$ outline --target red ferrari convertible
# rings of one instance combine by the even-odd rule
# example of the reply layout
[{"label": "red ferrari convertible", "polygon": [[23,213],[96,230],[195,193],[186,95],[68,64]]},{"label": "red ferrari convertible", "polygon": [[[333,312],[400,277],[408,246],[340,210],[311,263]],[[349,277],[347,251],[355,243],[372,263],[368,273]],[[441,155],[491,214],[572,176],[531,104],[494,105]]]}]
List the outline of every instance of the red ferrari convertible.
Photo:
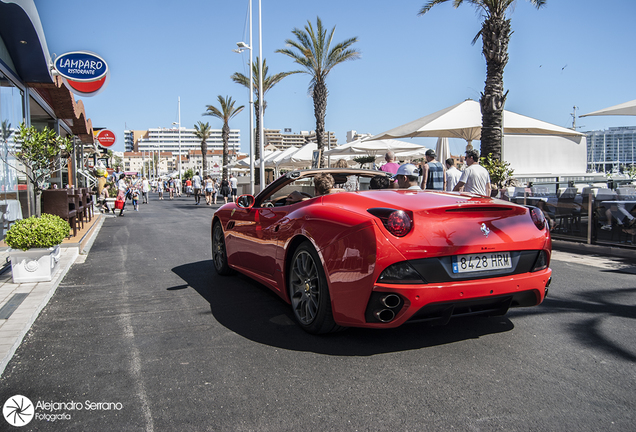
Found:
[{"label": "red ferrari convertible", "polygon": [[[370,190],[372,177],[385,174],[377,171],[346,169],[292,171],[273,182],[256,196],[243,195],[234,203],[228,203],[215,212],[211,226],[213,262],[218,273],[224,276],[238,271],[269,287],[292,306],[293,314],[299,325],[308,332],[316,334],[332,332],[344,327],[390,328],[409,322],[427,322],[444,325],[451,317],[477,315],[504,315],[510,307],[534,306],[541,303],[547,293],[551,278],[551,237],[542,211],[478,195],[399,189]],[[324,172],[331,173],[337,186],[326,194],[317,196],[312,179]]]}]

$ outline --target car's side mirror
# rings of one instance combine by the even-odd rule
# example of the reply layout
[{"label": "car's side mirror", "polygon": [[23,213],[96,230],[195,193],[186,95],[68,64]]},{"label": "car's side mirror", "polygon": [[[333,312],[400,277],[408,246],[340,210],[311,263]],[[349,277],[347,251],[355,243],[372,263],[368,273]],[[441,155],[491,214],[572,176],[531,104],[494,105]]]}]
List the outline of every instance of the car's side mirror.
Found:
[{"label": "car's side mirror", "polygon": [[250,209],[254,206],[255,200],[254,196],[250,195],[242,195],[238,197],[237,201],[237,205],[242,208],[249,209]]}]

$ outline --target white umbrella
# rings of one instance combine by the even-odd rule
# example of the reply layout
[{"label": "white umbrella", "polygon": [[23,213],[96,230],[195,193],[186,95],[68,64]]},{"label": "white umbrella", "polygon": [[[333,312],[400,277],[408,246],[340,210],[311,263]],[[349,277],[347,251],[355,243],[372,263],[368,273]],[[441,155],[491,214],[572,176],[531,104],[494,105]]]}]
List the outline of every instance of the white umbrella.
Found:
[{"label": "white umbrella", "polygon": [[300,168],[304,167],[311,166],[313,155],[313,151],[317,150],[317,144],[312,142],[306,144],[296,151],[283,158],[278,165],[279,167]]},{"label": "white umbrella", "polygon": [[[482,119],[480,104],[470,99],[426,116],[372,137],[371,140],[412,137],[436,137],[459,138],[465,139],[468,143],[467,148],[473,147],[470,141],[480,139]],[[504,134],[564,135],[569,136],[583,136],[584,134],[572,130],[508,111],[504,111],[503,122]]]},{"label": "white umbrella", "polygon": [[277,168],[280,162],[286,157],[294,153],[299,150],[299,147],[292,146],[284,150],[280,151],[265,160],[265,166],[269,167],[273,167]]},{"label": "white umbrella", "polygon": [[[262,153],[262,157],[264,161],[265,162],[277,152],[269,150],[264,150]],[[254,163],[255,167],[261,166],[260,165],[260,158],[258,159],[256,159]]]},{"label": "white umbrella", "polygon": [[325,155],[333,157],[335,156],[350,155],[379,155],[383,157],[386,152],[390,150],[396,153],[414,151],[418,151],[425,148],[421,145],[391,139],[375,140],[371,141],[367,139],[363,139],[361,140],[356,140],[329,150],[325,151]]},{"label": "white umbrella", "polygon": [[443,163],[451,156],[449,143],[448,138],[444,137],[440,137],[437,141],[436,150],[436,155],[439,162]]},{"label": "white umbrella", "polygon": [[636,99],[631,101],[627,102],[596,111],[586,114],[579,116],[581,117],[592,116],[615,115],[627,115],[636,116]]}]

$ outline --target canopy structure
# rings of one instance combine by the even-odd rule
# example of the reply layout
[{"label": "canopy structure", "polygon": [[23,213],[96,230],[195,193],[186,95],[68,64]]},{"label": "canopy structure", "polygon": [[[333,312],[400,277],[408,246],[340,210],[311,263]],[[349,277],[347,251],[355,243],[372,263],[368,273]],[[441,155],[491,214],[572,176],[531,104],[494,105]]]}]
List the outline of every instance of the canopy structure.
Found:
[{"label": "canopy structure", "polygon": [[636,116],[636,99],[631,101],[616,105],[596,111],[586,114],[580,116],[580,117],[593,116],[618,115],[623,115]]},{"label": "canopy structure", "polygon": [[306,144],[299,149],[295,152],[281,159],[278,164],[279,168],[301,168],[311,166],[312,163],[313,153],[317,148],[317,143],[311,142]]},{"label": "canopy structure", "polygon": [[325,151],[325,155],[332,157],[336,156],[353,155],[378,155],[383,156],[388,151],[392,151],[396,153],[416,151],[423,149],[424,146],[391,139],[379,140],[359,139],[332,149]]},{"label": "canopy structure", "polygon": [[[268,159],[274,155],[275,155],[276,152],[271,150],[264,150],[262,153],[263,162],[265,163]],[[260,160],[262,159],[258,158],[260,159],[256,159],[254,163],[255,166],[259,166],[260,164]]]},{"label": "canopy structure", "polygon": [[[467,149],[472,148],[472,140],[480,139],[482,119],[480,104],[476,101],[468,100],[428,115],[370,138],[370,140],[377,140],[413,137],[434,137],[461,138],[467,141]],[[503,122],[504,134],[545,135],[584,136],[579,132],[508,111],[504,110]]]},{"label": "canopy structure", "polygon": [[292,146],[284,150],[275,152],[271,157],[265,159],[265,166],[268,167],[278,168],[279,164],[284,158],[293,154],[299,150],[299,147]]}]

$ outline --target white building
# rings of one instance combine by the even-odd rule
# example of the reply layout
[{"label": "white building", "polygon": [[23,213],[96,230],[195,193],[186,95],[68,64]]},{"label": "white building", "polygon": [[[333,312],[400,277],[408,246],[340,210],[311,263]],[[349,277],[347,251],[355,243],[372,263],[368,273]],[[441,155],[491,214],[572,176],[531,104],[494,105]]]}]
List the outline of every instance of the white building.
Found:
[{"label": "white building", "polygon": [[354,130],[352,130],[347,132],[346,141],[346,143],[349,143],[355,141],[359,139],[369,138],[373,136],[373,134],[365,133],[359,133]]},{"label": "white building", "polygon": [[[181,145],[181,154],[186,155],[192,150],[200,150],[201,143],[200,139],[195,136],[195,128],[190,129],[183,127],[175,128],[155,128],[144,131],[138,131],[128,130],[124,132],[127,151],[129,141],[133,141],[133,151],[138,152],[158,151],[165,152],[171,152],[175,154],[179,154],[179,141]],[[222,129],[212,129],[210,138],[206,141],[209,150],[223,150]],[[229,136],[228,149],[231,153],[240,151],[240,130],[231,128]]]},{"label": "white building", "polygon": [[630,126],[628,127],[611,127],[606,130],[601,130],[586,132],[588,145],[587,146],[587,163],[590,170],[601,172],[608,172],[623,169],[632,165],[636,164],[636,126]]},{"label": "white building", "polygon": [[[276,147],[279,150],[284,150],[292,146],[301,147],[310,142],[316,142],[317,139],[315,131],[301,131],[298,133],[292,133],[290,129],[286,129],[282,134],[280,129],[264,129],[264,147],[272,145]],[[338,145],[335,133],[330,131],[324,133],[324,144],[330,148],[332,148]]]}]

